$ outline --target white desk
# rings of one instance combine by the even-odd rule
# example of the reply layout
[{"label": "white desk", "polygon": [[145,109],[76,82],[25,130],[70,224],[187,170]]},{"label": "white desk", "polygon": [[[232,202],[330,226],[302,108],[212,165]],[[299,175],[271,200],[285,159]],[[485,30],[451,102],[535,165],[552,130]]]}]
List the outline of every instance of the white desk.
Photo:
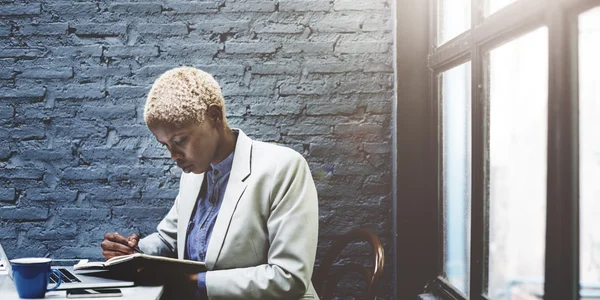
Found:
[{"label": "white desk", "polygon": [[[124,287],[120,288],[123,295],[122,297],[108,297],[98,298],[96,299],[133,300],[145,300],[160,299],[163,292],[163,286],[136,286],[134,287]],[[13,282],[5,272],[0,272],[0,300],[19,300],[18,294]],[[46,293],[46,299],[66,299],[66,293],[63,289],[62,291],[55,291]]]}]

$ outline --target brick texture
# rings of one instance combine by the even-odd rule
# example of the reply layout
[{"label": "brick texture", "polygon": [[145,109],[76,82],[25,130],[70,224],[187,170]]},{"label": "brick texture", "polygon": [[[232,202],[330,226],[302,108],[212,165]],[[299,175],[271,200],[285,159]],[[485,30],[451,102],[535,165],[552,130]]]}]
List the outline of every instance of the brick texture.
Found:
[{"label": "brick texture", "polygon": [[[143,106],[146,93],[157,76],[170,68],[181,65],[195,66],[212,73],[222,85],[231,125],[242,129],[253,138],[285,145],[301,153],[308,161],[319,192],[320,210],[320,227],[317,265],[335,237],[355,227],[368,227],[380,236],[388,253],[385,273],[378,290],[380,299],[393,299],[391,135],[393,91],[393,21],[390,0],[357,1],[353,0],[242,0],[194,1],[176,0],[148,1],[110,0],[102,1],[33,0],[29,1],[0,1],[0,178],[0,237],[10,256],[84,257],[101,260],[100,242],[107,231],[151,233],[176,197],[180,172],[143,124]],[[362,291],[351,278],[342,282],[338,294],[339,298],[352,299]],[[364,261],[369,250],[358,243],[344,253]]]}]

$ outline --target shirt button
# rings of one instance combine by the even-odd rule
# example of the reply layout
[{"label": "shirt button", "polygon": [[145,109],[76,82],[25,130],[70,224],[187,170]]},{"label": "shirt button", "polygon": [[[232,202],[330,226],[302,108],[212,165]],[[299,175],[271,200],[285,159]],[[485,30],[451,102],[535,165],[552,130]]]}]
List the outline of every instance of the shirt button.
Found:
[{"label": "shirt button", "polygon": [[219,171],[215,169],[213,173],[215,174],[213,175],[218,175],[219,173]]}]

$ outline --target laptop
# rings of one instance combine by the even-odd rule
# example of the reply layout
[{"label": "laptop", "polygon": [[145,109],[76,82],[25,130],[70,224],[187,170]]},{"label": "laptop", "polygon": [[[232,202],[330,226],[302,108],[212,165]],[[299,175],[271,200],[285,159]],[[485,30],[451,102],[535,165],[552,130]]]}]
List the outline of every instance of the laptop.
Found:
[{"label": "laptop", "polygon": [[[57,267],[53,266],[52,268],[58,269],[62,274],[62,283],[56,290],[60,290],[90,288],[126,287],[135,285],[133,281],[119,280],[107,278],[107,271],[73,271],[72,266],[68,267],[59,266]],[[12,272],[8,257],[3,249],[1,242],[0,245],[0,274],[2,274],[2,269],[4,269],[12,280]],[[49,288],[53,287],[59,278],[56,274],[51,274],[49,281]]]}]

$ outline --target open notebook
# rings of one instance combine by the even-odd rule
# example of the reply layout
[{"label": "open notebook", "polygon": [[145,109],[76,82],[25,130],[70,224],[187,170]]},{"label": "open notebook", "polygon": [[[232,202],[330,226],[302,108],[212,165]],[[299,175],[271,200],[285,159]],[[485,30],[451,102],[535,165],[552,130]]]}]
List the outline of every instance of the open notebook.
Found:
[{"label": "open notebook", "polygon": [[94,262],[80,263],[73,266],[74,270],[92,270],[96,269],[101,270],[131,271],[139,268],[158,269],[187,273],[191,274],[206,271],[206,267],[204,262],[177,259],[159,256],[156,256],[139,253],[135,253],[133,254],[114,257],[104,262]]}]

